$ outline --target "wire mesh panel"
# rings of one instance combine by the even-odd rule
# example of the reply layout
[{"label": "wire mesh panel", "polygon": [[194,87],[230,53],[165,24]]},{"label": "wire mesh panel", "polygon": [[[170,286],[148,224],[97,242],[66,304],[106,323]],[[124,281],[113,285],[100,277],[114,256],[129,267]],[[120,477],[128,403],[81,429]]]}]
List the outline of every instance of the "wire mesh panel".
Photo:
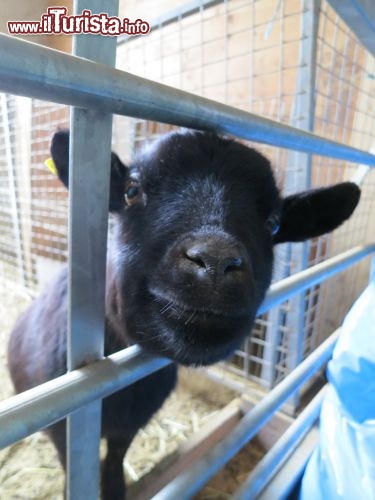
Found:
[{"label": "wire mesh panel", "polygon": [[[298,118],[294,104],[298,97],[297,76],[303,62],[300,53],[303,36],[302,30],[303,2],[273,2],[273,14],[270,1],[241,4],[229,1],[227,5],[215,6],[216,13],[213,17],[238,14],[246,21],[243,26],[230,30],[225,22],[213,43],[226,49],[216,51],[216,57],[223,66],[219,74],[227,79],[223,82],[219,77],[211,88],[204,76],[192,86],[187,78],[181,82],[182,88],[200,93],[287,123],[294,123]],[[372,60],[330,8],[323,2],[320,15],[317,55],[315,132],[366,149],[370,147],[374,129],[371,122],[371,93],[361,79],[368,79],[367,86],[371,84]],[[323,287],[315,287],[306,294],[305,327],[303,334],[303,356],[308,355],[341,321],[344,314],[366,279],[366,265],[361,269],[353,269]],[[371,176],[366,179],[361,204],[351,222],[335,233],[312,241],[309,252],[309,266],[370,237],[371,231],[369,218],[373,188]],[[263,318],[258,321],[250,339],[237,354],[233,366],[227,365],[228,368],[251,378],[261,379],[265,363],[264,350],[268,343],[266,332],[270,327],[269,319]],[[272,384],[277,383],[292,369],[289,360],[291,353],[291,337],[297,333],[291,331],[288,321],[291,305],[289,301],[281,309],[276,327],[278,332],[274,358]],[[358,166],[316,157],[313,162],[311,184],[317,186],[352,178]],[[282,186],[288,172],[298,172],[298,154],[291,162],[291,155],[285,151],[262,147],[266,154],[271,155]],[[203,53],[211,47],[202,35],[210,17],[200,12],[201,33],[190,37],[197,40],[195,65],[205,59],[198,56],[200,49]],[[368,99],[364,104],[367,115],[367,124],[363,119],[360,127],[354,128],[353,120],[361,120],[361,99]],[[339,287],[345,297],[327,307],[328,302],[335,302],[337,279],[347,285]],[[296,269],[289,255],[284,255],[285,263],[292,274]],[[184,40],[182,26],[175,26],[174,37]],[[368,67],[356,68],[359,54]],[[162,57],[158,72],[163,75]],[[235,93],[236,84],[242,92]],[[158,37],[163,40],[162,28]],[[245,53],[244,46],[252,48]],[[160,80],[168,83],[168,77]]]},{"label": "wire mesh panel", "polygon": [[16,171],[15,170],[15,136],[14,127],[15,105],[14,100],[11,96],[1,95],[0,138],[0,220],[2,232],[0,247],[2,257],[0,265],[1,267],[1,275],[6,279],[17,278],[21,283],[24,279],[24,272],[22,260],[22,244],[20,238],[20,225],[17,195],[18,191]]},{"label": "wire mesh panel", "polygon": [[[307,88],[301,85],[301,76],[306,69],[306,17],[308,13],[306,0],[229,0],[203,1],[194,8],[183,6],[156,24],[149,35],[119,40],[117,68],[289,124],[300,126],[307,111],[300,106]],[[57,128],[68,124],[68,109],[54,104],[2,94],[1,98],[0,121],[0,262],[1,276],[34,292],[43,286],[53,271],[66,257],[67,192],[43,163],[48,156],[51,135]],[[297,301],[289,300],[275,311],[259,318],[250,337],[225,368],[230,371],[270,387],[278,382],[340,323],[346,311],[366,281],[367,264],[362,264],[323,285],[313,287]],[[366,150],[374,146],[375,66],[374,58],[364,50],[349,29],[323,0],[319,13],[316,45],[314,133]],[[358,165],[317,157],[312,157],[310,176],[300,181],[307,156],[257,143],[257,147],[272,161],[280,187],[289,192],[350,179],[360,171]],[[335,233],[312,241],[307,248],[307,265],[312,265],[373,237],[375,220],[371,220],[375,190],[373,172],[364,177],[362,199],[353,218]],[[171,129],[169,125],[115,116],[113,134],[114,148],[127,163],[139,147]],[[277,251],[275,280],[300,270],[301,261],[296,258],[298,247],[290,245]],[[302,331],[296,328],[296,313],[302,316]],[[296,347],[303,354],[296,356]]]},{"label": "wire mesh panel", "polygon": [[50,277],[50,272],[58,263],[66,260],[67,254],[67,192],[55,175],[46,168],[45,161],[50,155],[49,148],[52,133],[59,127],[67,127],[69,116],[67,108],[51,103],[33,100],[32,105],[31,148],[31,229],[32,235],[31,252],[34,257],[34,266],[33,271],[35,279],[39,286],[44,284]]},{"label": "wire mesh panel", "polygon": [[49,149],[51,134],[58,126],[67,126],[68,108],[50,103],[1,94],[1,119],[0,140],[2,146],[0,152],[0,173],[3,185],[1,201],[2,212],[1,227],[1,254],[2,278],[34,292],[49,280],[58,262],[66,260],[66,227],[67,195],[57,179],[47,168],[44,163],[49,156]]},{"label": "wire mesh panel", "polygon": [[[128,38],[118,45],[117,67],[129,72],[246,110],[255,112],[285,123],[290,123],[298,66],[298,53],[301,36],[299,30],[292,32],[289,26],[302,14],[301,0],[289,0],[284,2],[231,0],[231,1],[214,2],[214,6],[205,7],[205,2],[201,2],[201,6],[194,14],[184,17],[173,12],[174,23],[156,23],[155,29],[146,37]],[[126,118],[116,117],[115,121],[122,130],[131,129],[128,134],[122,134],[123,140],[132,135],[136,146],[169,130],[170,126],[135,120],[129,124]],[[287,153],[279,149],[261,146],[274,161],[275,166],[281,165]],[[129,151],[128,144],[122,149]],[[116,147],[123,148],[120,142]]]},{"label": "wire mesh panel", "polygon": [[[176,16],[174,21],[164,26],[161,22],[149,36],[128,40],[118,47],[118,66],[127,71],[190,91],[282,122],[299,126],[305,110],[298,107],[298,102],[306,89],[302,88],[298,80],[307,63],[308,55],[304,54],[306,35],[306,2],[299,0],[244,2],[233,0],[206,7],[203,2],[196,13],[188,17]],[[298,360],[294,351],[298,344],[303,359],[341,322],[346,311],[366,281],[367,264],[363,264],[322,286],[317,286],[308,291],[299,306],[302,312],[303,331],[297,333],[292,316],[296,314],[296,303],[291,299],[278,309],[278,313],[259,318],[249,339],[230,362],[225,364],[226,369],[271,387],[292,370]],[[318,18],[318,31],[316,50],[314,132],[327,137],[369,150],[374,133],[371,109],[375,102],[371,91],[373,58],[365,51],[350,31],[327,4],[323,1]],[[362,200],[353,219],[333,234],[313,240],[309,246],[306,265],[312,265],[371,237],[371,222],[369,216],[375,191],[371,173],[364,181]],[[279,185],[289,191],[305,189],[298,176],[303,167],[304,155],[262,145],[255,145],[270,158],[276,171]],[[331,184],[352,178],[358,170],[358,165],[315,157],[312,161],[309,183],[311,187]],[[165,125],[139,121],[132,122],[128,136],[137,147],[171,128]],[[276,268],[282,267],[284,277],[299,270],[294,253],[295,244],[277,252]],[[116,123],[119,130],[124,119],[117,118]],[[124,150],[131,150],[128,143]]]},{"label": "wire mesh panel", "polygon": [[[320,26],[317,43],[318,51],[315,131],[320,134],[365,150],[372,150],[375,146],[375,123],[374,119],[375,95],[375,58],[364,49],[350,30],[327,3],[323,3],[320,16]],[[351,247],[359,242],[373,239],[375,228],[373,216],[375,180],[373,171],[366,173],[368,169],[344,162],[317,157],[314,162],[313,175],[313,183],[318,186],[358,178],[361,183],[362,193],[360,205],[350,220],[333,234],[325,236],[314,242],[310,258],[310,264],[315,264],[328,256],[335,255]],[[368,269],[368,264],[362,265],[334,278],[320,288],[312,289],[306,316],[306,352],[310,350],[341,322],[344,315],[366,282]]]}]

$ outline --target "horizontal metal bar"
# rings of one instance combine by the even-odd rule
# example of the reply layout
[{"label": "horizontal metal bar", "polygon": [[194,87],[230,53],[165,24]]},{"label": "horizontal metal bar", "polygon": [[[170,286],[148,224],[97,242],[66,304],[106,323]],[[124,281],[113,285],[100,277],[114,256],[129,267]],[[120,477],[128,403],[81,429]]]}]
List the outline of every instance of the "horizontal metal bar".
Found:
[{"label": "horizontal metal bar", "polygon": [[306,407],[264,457],[256,466],[245,481],[233,496],[233,500],[250,500],[256,498],[266,485],[274,476],[293,452],[319,417],[321,407],[326,388],[325,386]]},{"label": "horizontal metal bar", "polygon": [[[98,398],[102,398],[137,381],[170,363],[170,360],[154,357],[144,352],[137,346],[133,346],[78,370],[73,371],[25,392],[0,402],[0,448],[7,446],[57,421],[74,411]],[[317,283],[315,275],[319,275],[319,282],[360,260],[375,251],[375,245],[368,245],[353,249],[325,262],[272,285],[271,290],[261,308],[260,312],[264,312],[274,305],[286,299],[291,295]],[[302,275],[303,279],[298,278]]]},{"label": "horizontal metal bar", "polygon": [[291,395],[325,364],[330,359],[339,335],[338,329],[308,357],[298,367],[270,392],[251,410],[247,413],[228,436],[211,448],[209,452],[173,480],[157,494],[153,498],[153,500],[187,500],[192,498],[206,483],[216,473],[257,433],[281,406],[289,399]]},{"label": "horizontal metal bar", "polygon": [[250,140],[290,149],[327,156],[354,162],[375,166],[375,155],[336,142],[290,126],[283,124],[201,97],[87,60],[70,55],[5,35],[0,35],[0,91],[42,99],[85,108],[93,108],[106,112],[152,120],[184,127],[206,130],[213,130]]},{"label": "horizontal metal bar", "polygon": [[375,244],[366,244],[368,245],[357,246],[325,261],[271,285],[264,301],[258,310],[258,314],[263,314],[273,307],[283,302],[296,293],[301,292],[325,280],[337,273],[349,267],[375,251]]},{"label": "horizontal metal bar", "polygon": [[61,419],[81,407],[99,398],[103,398],[120,389],[130,385],[144,377],[169,364],[169,360],[152,356],[144,352],[137,346],[133,346],[109,356],[109,357],[73,371],[8,399],[0,402],[0,448],[7,446]]}]

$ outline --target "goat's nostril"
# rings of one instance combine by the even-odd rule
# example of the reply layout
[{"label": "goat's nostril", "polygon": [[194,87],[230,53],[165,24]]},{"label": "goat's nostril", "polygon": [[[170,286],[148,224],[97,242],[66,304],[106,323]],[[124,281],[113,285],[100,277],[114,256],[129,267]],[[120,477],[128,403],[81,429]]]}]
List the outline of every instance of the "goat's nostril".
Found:
[{"label": "goat's nostril", "polygon": [[236,271],[241,270],[243,266],[243,260],[237,253],[225,248],[207,248],[207,245],[198,244],[184,250],[184,258],[186,258],[193,263],[196,267],[207,271],[211,274],[222,275]]},{"label": "goat's nostril", "polygon": [[199,246],[191,246],[193,247],[189,248],[185,251],[185,255],[187,259],[195,263],[198,267],[205,268],[209,267],[209,263],[207,262],[207,258],[205,258],[205,254]]}]

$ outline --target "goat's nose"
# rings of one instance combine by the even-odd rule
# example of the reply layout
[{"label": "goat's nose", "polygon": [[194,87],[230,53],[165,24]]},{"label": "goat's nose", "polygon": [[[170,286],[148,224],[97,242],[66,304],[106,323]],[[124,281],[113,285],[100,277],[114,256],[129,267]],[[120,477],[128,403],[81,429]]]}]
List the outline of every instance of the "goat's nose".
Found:
[{"label": "goat's nose", "polygon": [[198,243],[185,250],[185,256],[191,261],[196,264],[196,266],[205,270],[208,272],[212,272],[221,275],[232,271],[239,270],[242,266],[242,259],[240,255],[235,253],[232,249],[225,251],[217,248],[214,252],[206,243]]},{"label": "goat's nose", "polygon": [[223,245],[218,242],[208,240],[193,243],[192,245],[185,248],[184,255],[194,266],[197,271],[199,270],[204,271],[209,274],[221,277],[227,274],[235,271],[239,271],[243,269],[243,259],[238,248],[234,245],[227,244]]}]

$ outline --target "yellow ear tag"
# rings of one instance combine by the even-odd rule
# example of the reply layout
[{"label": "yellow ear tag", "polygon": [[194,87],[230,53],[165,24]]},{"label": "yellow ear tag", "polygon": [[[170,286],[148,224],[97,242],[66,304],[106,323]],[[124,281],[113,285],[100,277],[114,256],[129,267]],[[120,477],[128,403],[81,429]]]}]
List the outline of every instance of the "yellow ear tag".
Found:
[{"label": "yellow ear tag", "polygon": [[56,167],[52,158],[47,158],[44,163],[48,168],[54,175],[57,175],[57,171]]}]

